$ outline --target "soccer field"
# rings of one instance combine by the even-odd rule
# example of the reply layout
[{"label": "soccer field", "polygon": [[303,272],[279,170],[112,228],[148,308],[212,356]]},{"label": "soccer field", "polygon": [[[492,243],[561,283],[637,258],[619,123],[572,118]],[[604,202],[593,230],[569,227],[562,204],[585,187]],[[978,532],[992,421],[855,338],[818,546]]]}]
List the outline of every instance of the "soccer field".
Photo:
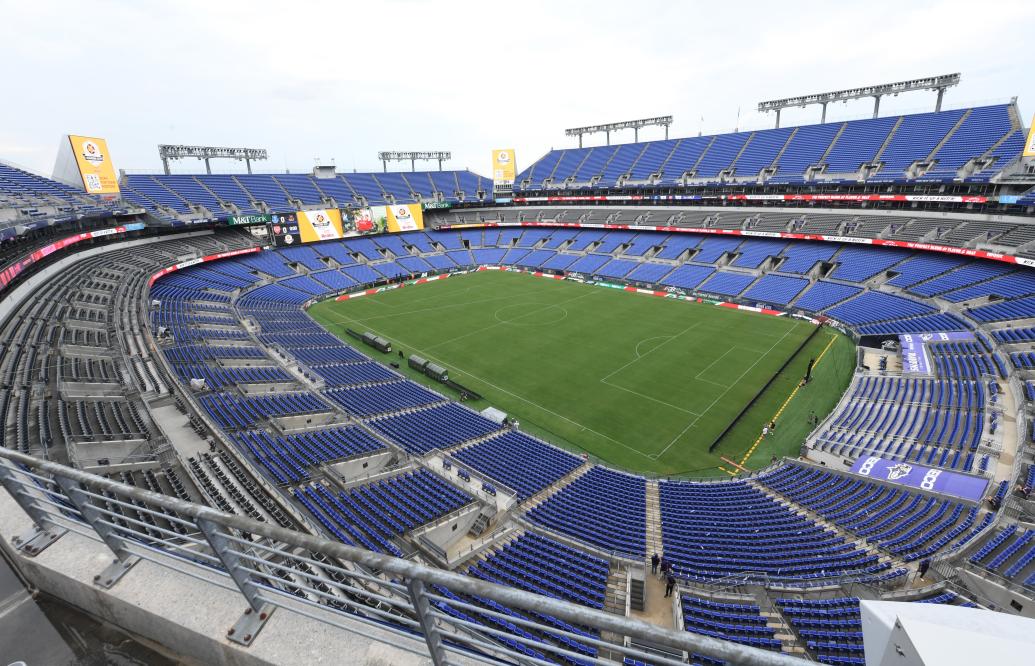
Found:
[{"label": "soccer field", "polygon": [[[836,403],[855,365],[852,344],[834,331],[824,329],[796,354],[815,329],[809,322],[754,313],[505,271],[483,271],[340,302],[329,300],[311,307],[309,313],[329,331],[349,341],[345,328],[378,333],[407,355],[415,353],[449,368],[451,378],[483,395],[485,400],[467,404],[478,410],[491,404],[520,420],[522,429],[569,449],[585,451],[613,465],[631,470],[661,474],[719,474],[723,455],[740,463],[750,452],[757,467],[760,455],[795,453],[807,428],[784,428],[784,420],[795,416],[795,410],[786,408],[777,427],[779,437],[753,448],[763,424],[769,421],[798,384],[809,358],[819,357],[807,410],[825,415]],[[790,365],[711,454],[708,448],[792,355]],[[404,367],[406,375],[449,393],[448,389]]]}]

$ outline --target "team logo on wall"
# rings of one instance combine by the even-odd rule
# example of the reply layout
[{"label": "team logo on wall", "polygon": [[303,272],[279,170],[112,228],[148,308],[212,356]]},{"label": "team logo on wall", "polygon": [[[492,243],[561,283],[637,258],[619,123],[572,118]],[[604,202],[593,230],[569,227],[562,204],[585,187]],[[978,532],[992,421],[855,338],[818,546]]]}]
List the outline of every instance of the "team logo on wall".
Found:
[{"label": "team logo on wall", "polygon": [[904,463],[899,463],[888,468],[888,480],[897,480],[908,476],[912,470],[912,466]]},{"label": "team logo on wall", "polygon": [[103,152],[96,143],[88,140],[82,143],[82,155],[83,159],[92,164],[101,164],[104,160]]}]

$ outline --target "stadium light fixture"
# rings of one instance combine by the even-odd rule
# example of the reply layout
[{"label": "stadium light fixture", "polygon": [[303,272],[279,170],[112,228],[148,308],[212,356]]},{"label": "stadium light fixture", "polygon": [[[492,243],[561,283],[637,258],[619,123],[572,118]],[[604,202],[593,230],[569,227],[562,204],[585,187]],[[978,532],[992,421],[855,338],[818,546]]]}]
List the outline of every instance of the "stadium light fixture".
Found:
[{"label": "stadium light fixture", "polygon": [[931,77],[842,90],[760,102],[757,110],[763,113],[774,111],[776,115],[776,127],[780,128],[780,111],[785,108],[797,106],[803,108],[808,105],[817,104],[822,106],[821,122],[826,122],[827,105],[832,102],[841,101],[846,104],[847,100],[874,97],[873,118],[878,117],[881,97],[889,95],[896,96],[900,93],[923,90],[931,90],[937,93],[935,112],[941,110],[944,93],[947,88],[958,85],[961,76],[959,72]]},{"label": "stadium light fixture", "polygon": [[579,148],[583,147],[583,134],[605,133],[607,145],[610,145],[610,133],[615,130],[634,129],[634,141],[638,143],[638,130],[643,127],[652,126],[662,126],[665,130],[665,139],[668,139],[669,128],[673,121],[672,115],[606,124],[566,129],[565,136],[578,136]]},{"label": "stadium light fixture", "polygon": [[248,173],[252,173],[251,160],[268,160],[268,154],[266,149],[216,147],[206,146],[174,145],[162,144],[158,146],[165,174],[170,175],[169,161],[188,158],[194,158],[204,160],[207,174],[211,174],[210,159],[226,159],[245,160]]},{"label": "stadium light fixture", "polygon": [[411,163],[411,171],[415,171],[415,163],[417,160],[430,161],[438,160],[438,170],[442,172],[442,163],[451,159],[451,151],[382,151],[378,153],[378,159],[382,161],[384,172],[387,172],[387,163],[390,161],[404,161],[409,160]]}]

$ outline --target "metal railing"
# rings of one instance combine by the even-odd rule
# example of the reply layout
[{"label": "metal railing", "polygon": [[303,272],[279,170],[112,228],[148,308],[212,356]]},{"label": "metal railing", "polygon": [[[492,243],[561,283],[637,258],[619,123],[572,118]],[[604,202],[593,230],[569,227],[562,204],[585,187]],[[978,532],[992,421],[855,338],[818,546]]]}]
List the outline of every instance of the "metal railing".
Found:
[{"label": "metal railing", "polygon": [[682,655],[698,654],[743,665],[797,665],[805,662],[788,655],[660,626],[504,586],[225,513],[5,449],[0,449],[0,483],[34,523],[34,530],[12,541],[23,556],[30,557],[57,543],[67,531],[105,543],[115,557],[112,564],[94,578],[98,587],[111,588],[142,559],[221,588],[239,591],[247,605],[244,615],[229,630],[213,626],[213,634],[225,631],[229,641],[248,647],[274,612],[296,614],[354,631],[359,621],[409,636],[422,635],[434,664],[448,664],[452,655],[481,655],[508,663],[548,664],[567,659],[589,664],[612,664],[625,658],[669,666],[685,663],[631,645],[653,646]]}]

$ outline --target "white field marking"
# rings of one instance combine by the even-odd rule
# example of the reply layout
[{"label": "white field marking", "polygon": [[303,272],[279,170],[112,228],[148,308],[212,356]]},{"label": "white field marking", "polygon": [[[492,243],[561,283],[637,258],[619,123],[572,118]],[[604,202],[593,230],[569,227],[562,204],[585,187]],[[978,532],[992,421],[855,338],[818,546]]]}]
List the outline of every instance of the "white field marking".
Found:
[{"label": "white field marking", "polygon": [[661,339],[669,339],[674,336],[654,336],[645,338],[638,342],[634,350],[634,354],[637,359],[641,356],[640,351],[640,346],[644,343],[652,340]]},{"label": "white field marking", "polygon": [[[499,386],[461,368],[455,363],[445,361],[429,353],[425,350],[409,345],[412,350],[427,358],[438,362],[489,386],[499,391],[574,425],[584,431],[593,433],[645,458],[650,458],[647,454],[607,435],[587,427],[563,415],[553,411],[539,404]],[[345,317],[339,323],[350,321],[355,324],[361,322]],[[371,329],[375,334],[381,334],[375,329]],[[591,293],[601,292],[605,290],[595,290]]]},{"label": "white field marking", "polygon": [[606,385],[635,395],[640,397],[688,414],[696,416],[699,415],[697,413],[678,406],[652,397],[639,392],[602,379],[601,382]]},{"label": "white field marking", "polygon": [[[375,302],[389,308],[396,309],[400,306],[387,302],[391,299],[381,298],[374,298],[366,302]],[[436,294],[429,296],[425,296],[422,302],[426,303],[427,302],[443,298],[447,294]],[[470,286],[463,289],[458,292],[454,292],[448,295],[453,296],[459,294],[466,294],[476,287]],[[399,288],[382,294],[374,294],[376,295],[385,296],[391,293],[395,293],[399,291]],[[415,287],[420,285],[411,285]],[[405,313],[397,313],[401,314]]]},{"label": "white field marking", "polygon": [[704,378],[695,378],[695,382],[696,381],[702,382],[710,384],[719,388],[726,389],[730,388],[730,386],[708,379]]},{"label": "white field marking", "polygon": [[519,326],[544,326],[554,325],[559,323],[568,317],[568,310],[559,306],[546,306],[538,311],[548,310],[552,307],[556,307],[563,313],[560,318],[550,322],[540,323],[519,324],[514,322],[526,315],[522,315],[512,320],[500,319],[499,313],[513,306],[522,305],[538,305],[538,303],[532,302],[528,303],[517,303],[499,308],[494,312],[494,319],[503,324],[511,324]]},{"label": "white field marking", "polygon": [[648,456],[651,460],[656,460],[663,455],[692,427],[696,424],[698,420],[708,413],[713,406],[727,394],[729,390],[734,386],[763,359],[781,342],[793,331],[798,327],[799,322],[796,322],[793,326],[784,333],[769,349],[766,353],[761,356],[750,366],[725,390],[714,400],[702,414],[698,416],[692,421],[663,449],[659,452]]},{"label": "white field marking", "polygon": [[[692,324],[681,332],[669,337],[669,339],[653,348],[641,356],[638,352],[639,344],[648,340],[656,338],[646,338],[638,343],[635,351],[636,355],[633,359],[605,376],[599,381],[604,382],[611,377],[645,357],[655,352],[659,349],[700,325],[699,321]],[[664,336],[655,336],[658,337],[666,337]]]},{"label": "white field marking", "polygon": [[453,343],[458,341],[481,333],[504,324],[519,320],[545,310],[556,307],[562,304],[569,303],[599,293],[604,293],[603,289],[593,289],[579,296],[556,303],[543,306],[506,322],[497,321],[493,324],[435,344],[425,348],[427,350],[432,349]]},{"label": "white field marking", "polygon": [[727,355],[736,349],[752,353],[761,354],[767,353],[761,350],[757,350],[739,347],[735,345],[736,346],[731,347],[696,375],[694,379],[697,380],[706,382],[724,388],[730,388],[730,385],[723,384],[706,378],[702,378],[701,375],[704,374]]},{"label": "white field marking", "polygon": [[[427,307],[372,316],[364,318],[350,318],[353,322],[360,323],[376,320],[385,319],[419,313],[439,311],[449,308],[457,307],[500,300],[509,298],[513,298],[513,294],[512,295],[498,296],[482,299],[465,301],[461,303],[453,303],[431,307]],[[383,300],[375,297],[369,300],[379,302]]]}]

